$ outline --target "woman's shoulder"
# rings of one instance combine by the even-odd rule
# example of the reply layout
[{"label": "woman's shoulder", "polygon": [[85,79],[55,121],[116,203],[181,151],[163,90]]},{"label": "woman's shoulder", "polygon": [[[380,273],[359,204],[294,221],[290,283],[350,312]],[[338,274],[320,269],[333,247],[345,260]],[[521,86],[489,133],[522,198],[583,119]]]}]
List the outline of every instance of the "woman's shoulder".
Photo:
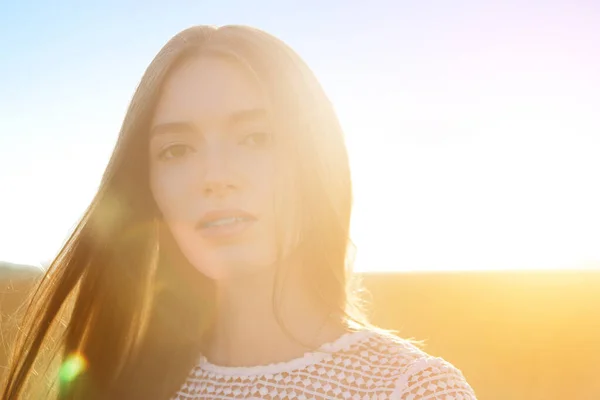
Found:
[{"label": "woman's shoulder", "polygon": [[476,398],[471,388],[460,370],[442,358],[431,355],[424,351],[417,342],[401,338],[388,332],[376,330],[366,330],[351,335],[355,340],[348,339],[347,346],[339,351],[332,361],[331,367],[335,369],[340,366],[344,369],[358,372],[363,376],[357,383],[369,386],[375,385],[392,389],[389,399],[410,399],[419,400],[443,398],[472,400]]}]

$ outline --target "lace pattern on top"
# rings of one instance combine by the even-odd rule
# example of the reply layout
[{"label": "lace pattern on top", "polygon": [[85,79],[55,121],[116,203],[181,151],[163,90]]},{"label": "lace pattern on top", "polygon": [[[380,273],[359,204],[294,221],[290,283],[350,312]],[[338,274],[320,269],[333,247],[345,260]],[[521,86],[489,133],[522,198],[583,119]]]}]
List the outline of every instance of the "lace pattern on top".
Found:
[{"label": "lace pattern on top", "polygon": [[287,362],[255,367],[223,367],[212,364],[202,357],[178,392],[174,395],[173,400],[210,400],[255,399],[274,400],[287,399],[310,400],[340,399],[373,400],[393,399],[398,400],[476,400],[475,395],[460,371],[442,359],[431,357],[408,342],[393,336],[366,330],[344,335],[336,341],[321,347],[318,351],[309,353],[300,358]]}]

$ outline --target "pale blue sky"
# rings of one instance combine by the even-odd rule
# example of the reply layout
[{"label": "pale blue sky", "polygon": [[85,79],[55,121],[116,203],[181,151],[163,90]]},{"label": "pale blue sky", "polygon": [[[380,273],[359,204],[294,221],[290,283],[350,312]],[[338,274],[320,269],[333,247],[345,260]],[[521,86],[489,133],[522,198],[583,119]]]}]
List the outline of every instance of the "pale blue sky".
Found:
[{"label": "pale blue sky", "polygon": [[572,267],[600,259],[600,50],[600,6],[593,1],[490,1],[307,1],[302,2],[251,1],[121,1],[96,2],[0,1],[0,260],[35,263],[52,258],[93,195],[113,145],[129,99],[144,70],[157,51],[175,33],[193,24],[248,24],[267,30],[290,44],[312,67],[336,106],[347,135],[355,184],[355,210],[352,235],[358,249],[357,270],[517,268]]}]

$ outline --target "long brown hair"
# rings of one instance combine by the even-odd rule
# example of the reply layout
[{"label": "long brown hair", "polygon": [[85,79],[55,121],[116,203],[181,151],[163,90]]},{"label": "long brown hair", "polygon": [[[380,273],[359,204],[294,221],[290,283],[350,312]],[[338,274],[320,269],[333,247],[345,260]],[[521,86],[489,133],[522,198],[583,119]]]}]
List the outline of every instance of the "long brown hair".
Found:
[{"label": "long brown hair", "polygon": [[59,388],[59,399],[168,399],[184,381],[200,351],[202,334],[210,325],[214,304],[212,284],[185,260],[160,220],[148,183],[148,131],[153,111],[166,76],[183,60],[206,51],[232,58],[253,72],[268,98],[276,129],[283,131],[289,146],[295,189],[293,204],[297,205],[300,225],[295,245],[301,255],[308,280],[324,305],[345,318],[358,322],[349,308],[347,255],[351,206],[351,179],[343,134],[331,105],[313,74],[296,53],[279,40],[257,29],[235,26],[217,28],[201,26],[190,28],[178,34],[163,47],[147,69],[134,95],[124,120],[117,143],[96,195],[75,230],[50,266],[33,294],[7,376],[2,400],[18,399],[32,379],[34,367],[49,342],[53,327],[61,326],[61,312],[67,315],[58,343],[61,349],[60,362],[79,353],[87,365],[85,371]]}]

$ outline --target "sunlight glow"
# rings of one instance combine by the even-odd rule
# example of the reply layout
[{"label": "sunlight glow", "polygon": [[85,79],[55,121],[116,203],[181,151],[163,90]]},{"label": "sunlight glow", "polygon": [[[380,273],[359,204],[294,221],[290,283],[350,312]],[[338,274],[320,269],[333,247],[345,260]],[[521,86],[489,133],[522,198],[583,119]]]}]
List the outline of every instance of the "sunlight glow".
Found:
[{"label": "sunlight glow", "polygon": [[[481,110],[479,118],[454,116],[428,126],[426,120],[397,122],[392,120],[371,123],[371,129],[386,135],[361,135],[360,130],[349,129],[349,147],[352,161],[355,198],[352,234],[357,250],[355,269],[361,272],[407,270],[574,269],[600,267],[600,188],[597,184],[600,162],[597,157],[599,145],[595,132],[600,132],[600,124],[578,110],[563,110],[561,117],[532,113],[525,115],[517,110],[527,108],[528,104],[515,97],[512,111],[488,98],[490,110],[501,110],[495,115]],[[430,115],[444,115],[444,111],[429,107]],[[350,120],[361,113],[348,111],[344,116]]]}]

